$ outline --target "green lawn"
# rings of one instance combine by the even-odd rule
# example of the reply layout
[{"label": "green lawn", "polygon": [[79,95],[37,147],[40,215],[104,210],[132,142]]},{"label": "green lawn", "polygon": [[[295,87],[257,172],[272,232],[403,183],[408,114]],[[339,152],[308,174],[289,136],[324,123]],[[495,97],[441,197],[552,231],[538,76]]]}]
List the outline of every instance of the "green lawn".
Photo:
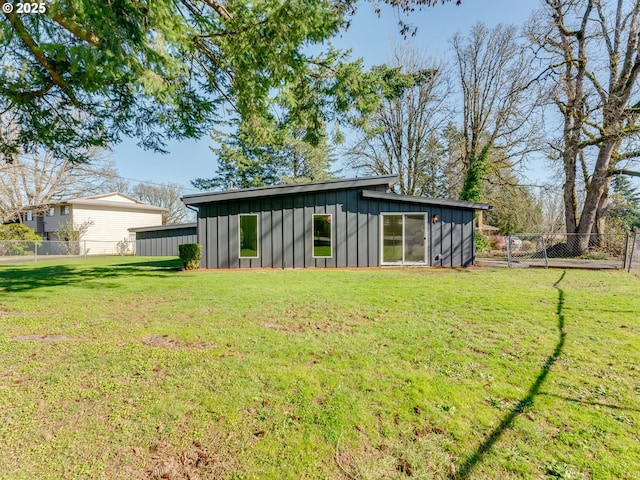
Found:
[{"label": "green lawn", "polygon": [[177,271],[175,260],[121,257],[49,263],[0,266],[0,479],[253,479],[388,479],[397,478],[514,479],[518,478],[609,479],[636,478],[640,469],[640,281],[624,272],[526,269],[460,269]]}]

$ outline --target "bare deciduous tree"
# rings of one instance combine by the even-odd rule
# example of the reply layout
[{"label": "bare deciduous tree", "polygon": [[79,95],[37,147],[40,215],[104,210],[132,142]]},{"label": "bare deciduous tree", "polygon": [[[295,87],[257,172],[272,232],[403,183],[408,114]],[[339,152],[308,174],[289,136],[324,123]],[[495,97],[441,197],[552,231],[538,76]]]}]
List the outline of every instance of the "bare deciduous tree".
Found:
[{"label": "bare deciduous tree", "polygon": [[[577,233],[577,241],[573,248],[576,255],[587,250],[589,243],[589,235],[595,230],[598,213],[604,208],[612,172],[618,162],[640,156],[640,151],[632,146],[639,135],[640,91],[637,78],[640,73],[640,2],[588,0],[545,0],[544,17],[530,26],[529,36],[540,49],[540,55],[548,64],[547,70],[554,82],[551,99],[560,113],[562,121],[562,136],[554,144],[558,157],[562,160],[564,169],[564,186],[565,220],[567,233]],[[577,177],[580,169],[585,190],[584,202],[577,201],[579,183]]]},{"label": "bare deciduous tree", "polygon": [[162,224],[176,224],[183,223],[190,217],[190,213],[181,200],[183,193],[183,187],[174,183],[168,183],[161,185],[156,185],[145,183],[140,183],[131,188],[131,195],[145,202],[154,206],[166,208],[169,211],[162,213]]},{"label": "bare deciduous tree", "polygon": [[443,63],[427,59],[424,55],[414,50],[402,50],[396,49],[392,63],[413,77],[413,85],[403,90],[400,94],[384,100],[370,122],[369,128],[348,151],[351,166],[371,174],[397,174],[399,178],[399,193],[409,195],[422,195],[439,196],[442,185],[438,177],[442,175],[444,158],[440,137],[450,118],[450,110],[446,103],[451,90],[447,68]]},{"label": "bare deciduous tree", "polygon": [[89,219],[79,223],[75,223],[71,220],[60,223],[54,233],[59,242],[62,249],[68,255],[79,255],[81,250],[80,247],[80,242],[87,233],[92,225],[94,225],[94,221]]},{"label": "bare deciduous tree", "polygon": [[[469,175],[475,175],[477,185],[465,186],[479,192],[485,175],[505,166],[491,166],[492,158],[508,159],[511,167],[528,153],[539,148],[536,132],[536,126],[532,120],[532,114],[537,105],[537,93],[528,88],[531,76],[531,58],[520,40],[516,26],[497,25],[493,30],[478,22],[467,37],[457,34],[451,39],[455,55],[462,98],[462,119],[461,132],[463,136],[461,159],[464,171]],[[491,150],[499,150],[498,155],[492,155]],[[481,198],[464,198],[477,201]]]},{"label": "bare deciduous tree", "polygon": [[114,163],[104,159],[101,152],[95,152],[90,154],[93,159],[92,164],[73,164],[63,159],[56,158],[47,151],[38,151],[33,154],[14,155],[9,162],[0,162],[0,215],[4,221],[21,221],[22,214],[29,210],[38,213],[38,209],[45,209],[47,204],[57,200],[85,195],[99,191],[106,178],[115,171]]}]

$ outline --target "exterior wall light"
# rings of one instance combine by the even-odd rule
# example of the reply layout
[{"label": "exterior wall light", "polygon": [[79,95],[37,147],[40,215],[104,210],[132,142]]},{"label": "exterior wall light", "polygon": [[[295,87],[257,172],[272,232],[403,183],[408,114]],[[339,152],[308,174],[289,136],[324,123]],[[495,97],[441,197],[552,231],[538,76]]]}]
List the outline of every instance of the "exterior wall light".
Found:
[{"label": "exterior wall light", "polygon": [[438,215],[436,214],[435,213],[432,217],[432,223],[435,224],[440,220]]}]

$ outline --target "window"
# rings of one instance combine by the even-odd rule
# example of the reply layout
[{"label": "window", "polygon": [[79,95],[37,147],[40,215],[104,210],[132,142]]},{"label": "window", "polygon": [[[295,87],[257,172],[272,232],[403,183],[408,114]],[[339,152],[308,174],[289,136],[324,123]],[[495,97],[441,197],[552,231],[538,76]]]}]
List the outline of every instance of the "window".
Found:
[{"label": "window", "polygon": [[258,226],[258,215],[254,214],[241,214],[239,217],[239,254],[240,258],[259,258],[258,241],[259,237]]},{"label": "window", "polygon": [[427,261],[426,214],[421,213],[409,214],[400,213],[396,214],[382,214],[382,264],[425,264]]},{"label": "window", "polygon": [[26,221],[33,221],[33,212],[31,211],[27,211],[26,214]]},{"label": "window", "polygon": [[55,216],[55,209],[56,208],[53,207],[49,208],[46,214],[46,216],[52,217]]},{"label": "window", "polygon": [[60,207],[60,214],[63,215],[69,215],[70,213],[70,206],[68,205],[64,205]]},{"label": "window", "polygon": [[332,218],[331,214],[313,214],[313,257],[317,258],[318,257],[323,258],[332,257]]},{"label": "window", "polygon": [[383,216],[383,263],[391,263],[402,262],[403,258],[403,215],[397,215],[387,214]]}]

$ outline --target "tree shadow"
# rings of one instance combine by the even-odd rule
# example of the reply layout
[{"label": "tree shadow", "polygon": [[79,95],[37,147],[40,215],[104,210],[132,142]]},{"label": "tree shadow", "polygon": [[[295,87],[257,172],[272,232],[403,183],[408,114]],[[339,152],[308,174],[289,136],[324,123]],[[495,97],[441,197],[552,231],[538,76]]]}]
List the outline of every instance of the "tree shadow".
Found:
[{"label": "tree shadow", "polygon": [[635,408],[627,407],[599,402],[588,401],[577,398],[575,398],[564,396],[546,392],[541,392],[540,395],[552,397],[563,400],[569,402],[600,407],[616,410],[626,411],[640,413],[640,409]]},{"label": "tree shadow", "polygon": [[183,261],[177,258],[169,257],[166,259],[161,260],[141,261],[136,261],[129,263],[118,264],[121,267],[142,267],[147,270],[151,269],[164,270],[181,270],[183,267]]},{"label": "tree shadow", "polygon": [[96,280],[107,280],[122,277],[134,278],[139,277],[163,277],[178,269],[179,264],[173,258],[165,261],[145,261],[105,266],[96,266],[86,265],[82,263],[58,265],[45,264],[38,266],[4,267],[0,268],[0,291],[7,292],[22,292],[40,288],[72,285],[79,284],[91,288],[118,288],[119,284],[111,282],[96,282]]},{"label": "tree shadow", "polygon": [[563,271],[562,275],[553,285],[558,291],[558,298],[556,311],[557,319],[557,328],[559,336],[558,341],[552,354],[548,356],[546,361],[541,371],[527,393],[491,433],[488,437],[462,464],[451,478],[458,480],[467,479],[475,467],[492,448],[502,435],[506,429],[510,428],[517,416],[524,412],[533,405],[535,397],[540,394],[540,388],[545,381],[551,368],[561,354],[564,346],[566,335],[564,328],[564,324],[565,320],[563,312],[563,308],[565,299],[564,292],[559,285],[566,275],[566,271]]}]

